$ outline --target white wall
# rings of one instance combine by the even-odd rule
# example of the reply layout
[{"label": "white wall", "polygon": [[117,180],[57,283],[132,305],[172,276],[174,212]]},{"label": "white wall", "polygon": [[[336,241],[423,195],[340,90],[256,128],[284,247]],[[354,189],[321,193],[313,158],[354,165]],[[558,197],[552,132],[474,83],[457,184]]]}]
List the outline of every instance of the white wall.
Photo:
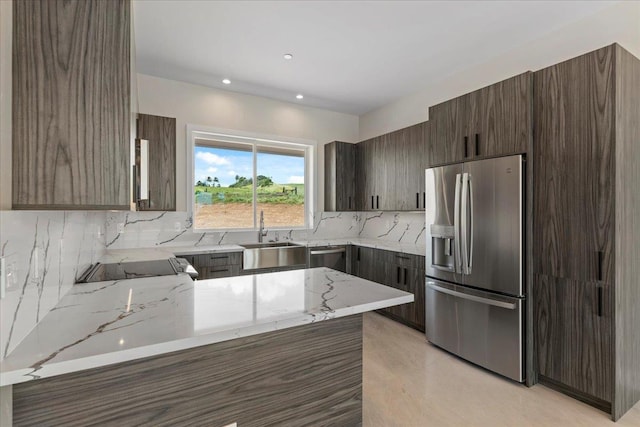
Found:
[{"label": "white wall", "polygon": [[[318,141],[318,194],[323,194],[323,145],[334,140],[349,142],[358,142],[358,116],[333,112],[265,98],[237,93],[145,75],[138,74],[139,111],[143,113],[177,118],[177,210],[186,210],[185,192],[186,186],[186,125],[191,124],[293,138],[300,138]],[[315,210],[323,210],[323,198],[318,196],[318,205]]]},{"label": "white wall", "polygon": [[575,22],[534,41],[480,64],[475,65],[462,72],[452,74],[424,88],[418,88],[410,95],[361,116],[359,140],[363,140],[428,120],[428,107],[502,80],[529,70],[534,71],[608,45],[617,42],[634,55],[640,58],[640,2],[635,1],[617,2],[597,14]]}]

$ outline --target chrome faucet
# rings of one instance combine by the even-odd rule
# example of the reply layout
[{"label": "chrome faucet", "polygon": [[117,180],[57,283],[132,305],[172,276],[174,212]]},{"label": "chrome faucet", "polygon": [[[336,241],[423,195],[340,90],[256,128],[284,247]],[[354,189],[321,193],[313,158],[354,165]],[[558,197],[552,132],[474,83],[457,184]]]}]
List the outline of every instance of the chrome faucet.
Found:
[{"label": "chrome faucet", "polygon": [[267,235],[268,231],[264,229],[264,215],[262,209],[260,212],[260,219],[259,228],[258,239],[259,243],[263,243],[263,237]]}]

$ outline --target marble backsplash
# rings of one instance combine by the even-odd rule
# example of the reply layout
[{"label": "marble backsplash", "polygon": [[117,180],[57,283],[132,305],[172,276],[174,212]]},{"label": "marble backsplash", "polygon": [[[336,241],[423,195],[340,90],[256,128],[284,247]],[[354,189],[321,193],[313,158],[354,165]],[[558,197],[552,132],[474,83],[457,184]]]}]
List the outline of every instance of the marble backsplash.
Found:
[{"label": "marble backsplash", "polygon": [[[177,246],[203,246],[257,242],[257,231],[203,232],[194,231],[192,218],[185,212],[109,212],[105,223],[106,245],[108,249],[124,249],[140,247]],[[268,233],[264,240],[303,240],[345,238],[353,237],[374,238],[402,243],[421,245],[425,229],[424,214],[416,212],[316,212],[313,216],[313,227],[309,229],[296,229],[274,230],[267,229]]]},{"label": "marble backsplash", "polygon": [[0,211],[0,255],[4,260],[6,284],[5,295],[0,301],[0,359],[4,358],[58,302],[72,286],[76,277],[105,253],[105,232],[106,212],[77,211]]}]

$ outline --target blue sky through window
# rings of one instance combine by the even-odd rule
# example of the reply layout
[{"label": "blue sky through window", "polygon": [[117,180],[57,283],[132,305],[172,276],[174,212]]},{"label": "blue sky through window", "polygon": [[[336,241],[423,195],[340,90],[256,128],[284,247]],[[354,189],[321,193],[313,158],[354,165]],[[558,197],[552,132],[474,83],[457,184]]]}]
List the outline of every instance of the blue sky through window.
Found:
[{"label": "blue sky through window", "polygon": [[[198,181],[204,181],[209,177],[217,177],[221,186],[226,187],[234,183],[236,174],[250,179],[253,175],[252,152],[229,149],[200,146],[195,146],[195,153],[194,184]],[[304,184],[304,158],[279,154],[263,153],[257,152],[257,174],[271,177],[275,184]]]}]

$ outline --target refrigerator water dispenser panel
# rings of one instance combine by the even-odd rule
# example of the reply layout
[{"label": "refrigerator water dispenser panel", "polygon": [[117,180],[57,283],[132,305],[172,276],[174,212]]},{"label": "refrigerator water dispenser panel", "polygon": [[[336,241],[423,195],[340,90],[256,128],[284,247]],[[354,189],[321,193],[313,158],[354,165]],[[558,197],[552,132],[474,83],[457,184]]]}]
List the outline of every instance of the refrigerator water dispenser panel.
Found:
[{"label": "refrigerator water dispenser panel", "polygon": [[432,249],[431,263],[432,267],[442,270],[454,272],[455,270],[454,232],[454,226],[444,226],[433,224],[431,226]]}]

